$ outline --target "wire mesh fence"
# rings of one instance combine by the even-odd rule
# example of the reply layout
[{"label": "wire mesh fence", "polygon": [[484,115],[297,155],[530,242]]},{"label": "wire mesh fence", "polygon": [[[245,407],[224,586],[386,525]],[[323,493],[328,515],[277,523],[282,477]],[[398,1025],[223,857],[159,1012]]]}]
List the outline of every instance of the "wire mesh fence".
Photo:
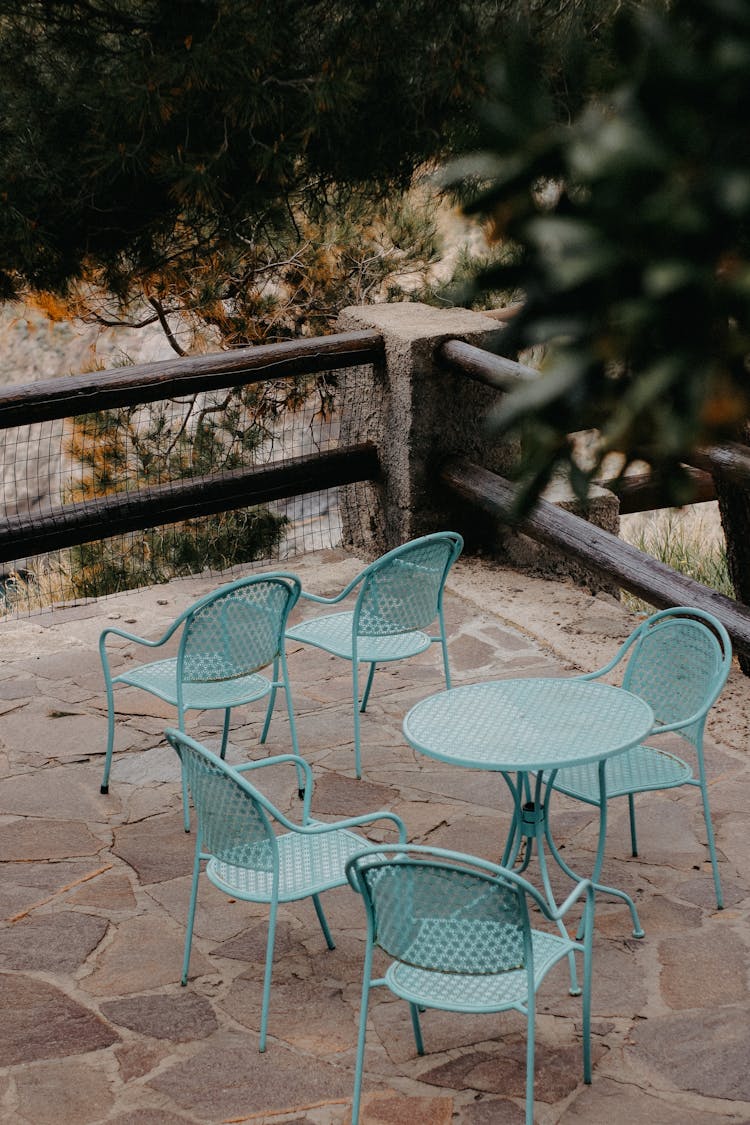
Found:
[{"label": "wire mesh fence", "polygon": [[[279,466],[339,449],[340,389],[346,371],[332,370],[307,375],[261,381],[85,413],[0,430],[0,462],[4,487],[0,507],[0,526],[32,529],[74,519],[76,512],[105,497],[136,497],[146,490],[164,499],[189,483],[215,482],[243,470]],[[259,566],[341,544],[337,488],[311,489],[308,493],[197,517],[186,511],[184,519],[114,535],[0,563],[0,615],[23,614],[199,573],[220,574],[239,565]]]}]

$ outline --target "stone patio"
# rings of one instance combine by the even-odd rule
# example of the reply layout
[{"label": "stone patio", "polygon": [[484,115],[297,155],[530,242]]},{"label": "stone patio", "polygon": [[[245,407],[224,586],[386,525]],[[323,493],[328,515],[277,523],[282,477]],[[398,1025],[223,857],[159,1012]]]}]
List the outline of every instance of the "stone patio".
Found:
[{"label": "stone patio", "polygon": [[[107,724],[97,638],[108,623],[156,637],[184,606],[219,583],[195,578],[0,625],[0,993],[0,1121],[19,1125],[212,1125],[246,1122],[334,1125],[348,1121],[364,943],[363,905],[348,887],[326,894],[325,906],[338,948],[327,953],[310,901],[280,908],[267,1053],[256,1051],[267,911],[228,899],[202,880],[189,987],[178,985],[194,842],[182,831],[176,758],[160,736],[175,714],[141,692],[119,690],[117,742],[109,796],[98,793]],[[726,909],[716,912],[697,791],[684,789],[639,799],[640,859],[628,858],[627,806],[613,805],[605,876],[635,896],[647,937],[633,940],[626,909],[615,901],[597,903],[593,1005],[594,1084],[581,1082],[580,1001],[569,996],[564,966],[550,975],[539,992],[536,1119],[540,1125],[704,1125],[750,1121],[750,1043],[748,1012],[750,881],[750,776],[746,747],[750,718],[750,683],[736,670],[708,722],[707,752]],[[411,839],[499,859],[511,807],[501,779],[454,769],[417,756],[403,741],[401,721],[411,704],[442,685],[436,652],[379,671],[363,727],[363,781],[354,780],[349,666],[324,654],[294,646],[289,654],[301,746],[316,775],[313,812],[324,820],[387,807],[403,816]],[[384,991],[372,999],[362,1120],[370,1125],[516,1125],[523,1121],[525,1022],[518,1014],[479,1017],[425,1014],[425,1057],[416,1056],[407,1007]],[[453,571],[446,600],[455,683],[510,676],[566,675],[603,664],[635,623],[615,599],[465,558]],[[591,870],[595,840],[594,811],[561,799],[555,804],[555,833],[576,870]],[[330,552],[286,561],[312,591],[331,594],[360,568],[358,560]],[[236,712],[229,759],[257,757],[262,706]],[[265,770],[258,779],[271,798],[293,814],[300,807],[289,767]],[[288,725],[280,709],[270,729],[269,753],[289,750]],[[219,731],[209,714],[191,717],[190,732],[210,743]]]}]

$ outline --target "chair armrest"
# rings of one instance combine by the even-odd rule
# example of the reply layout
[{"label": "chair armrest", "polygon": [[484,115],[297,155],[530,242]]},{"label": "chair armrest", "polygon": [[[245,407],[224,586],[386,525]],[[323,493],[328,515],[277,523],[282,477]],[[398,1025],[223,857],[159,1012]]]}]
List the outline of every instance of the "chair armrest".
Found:
[{"label": "chair armrest", "polygon": [[527,893],[537,903],[543,916],[550,920],[559,924],[569,910],[581,897],[585,896],[583,914],[580,924],[583,934],[582,946],[580,937],[576,939],[579,947],[583,949],[585,959],[589,960],[591,956],[594,925],[594,916],[595,906],[594,885],[590,879],[582,879],[573,889],[562,904],[553,908],[539,892],[528,884],[526,888]]},{"label": "chair armrest", "polygon": [[231,766],[234,770],[240,773],[262,768],[272,765],[288,762],[294,763],[299,765],[304,769],[307,774],[311,774],[309,763],[299,755],[289,753],[271,756],[261,759],[235,765]]},{"label": "chair armrest", "polygon": [[510,877],[515,881],[521,883],[525,892],[539,908],[543,916],[551,921],[560,921],[578,899],[586,895],[586,913],[593,911],[594,901],[594,885],[590,879],[583,879],[578,882],[560,906],[551,906],[546,897],[533,885],[513,872],[498,865],[472,857],[471,858],[478,868],[484,868],[502,876]]},{"label": "chair armrest", "polygon": [[[232,766],[240,774],[272,765],[288,763],[293,764],[296,770],[301,769],[305,775],[304,796],[302,818],[304,824],[309,821],[310,804],[314,783],[310,765],[302,756],[291,754],[281,754]],[[271,806],[275,817],[286,826],[296,830],[297,826],[293,822],[289,822],[275,807]],[[268,803],[264,797],[264,804]]]},{"label": "chair armrest", "polygon": [[359,576],[338,594],[334,596],[329,597],[318,595],[302,590],[300,594],[300,598],[321,604],[333,605],[341,602],[352,590],[356,584],[361,580]]},{"label": "chair armrest", "polygon": [[561,905],[551,910],[545,899],[540,900],[544,905],[544,912],[549,919],[554,921],[561,920],[578,899],[585,895],[587,909],[593,910],[594,900],[594,884],[588,879],[583,879],[574,887]]},{"label": "chair armrest", "polygon": [[704,720],[714,701],[704,706],[697,712],[683,719],[670,723],[655,723],[649,733],[646,737],[650,737],[684,729]]},{"label": "chair armrest", "polygon": [[587,681],[597,679],[605,675],[614,669],[621,659],[621,654],[619,653],[605,665],[591,672],[577,674],[572,679]]},{"label": "chair armrest", "polygon": [[374,823],[380,820],[389,821],[397,828],[399,843],[406,843],[406,829],[404,823],[398,815],[386,810],[380,810],[373,813],[359,815],[332,823],[316,822],[305,825],[289,825],[293,831],[307,835],[312,835],[352,828]]},{"label": "chair armrest", "polygon": [[363,579],[367,575],[374,564],[366,568],[351,580],[337,595],[329,597],[314,594],[308,591],[302,589],[300,593],[300,598],[312,601],[316,603],[333,605],[339,603],[347,597]]},{"label": "chair armrest", "polygon": [[99,641],[100,651],[102,650],[107,637],[111,635],[117,636],[123,639],[149,647],[158,647],[166,642],[174,633],[178,626],[182,623],[183,618],[182,616],[173,622],[162,636],[156,640],[141,637],[116,627],[110,627],[104,630],[100,635]]}]

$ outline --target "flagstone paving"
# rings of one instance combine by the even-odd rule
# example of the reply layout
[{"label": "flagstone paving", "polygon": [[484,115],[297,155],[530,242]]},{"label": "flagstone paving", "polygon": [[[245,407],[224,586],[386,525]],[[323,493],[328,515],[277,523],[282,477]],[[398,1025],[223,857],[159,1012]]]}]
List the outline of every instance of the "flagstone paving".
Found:
[{"label": "flagstone paving", "polygon": [[[204,880],[201,885],[189,985],[179,985],[193,841],[182,829],[176,758],[160,734],[174,715],[157,700],[127,688],[117,691],[117,738],[109,796],[99,794],[107,715],[96,641],[108,624],[156,637],[183,607],[219,583],[202,577],[0,624],[0,1121],[16,1125],[224,1125],[248,1121],[279,1125],[342,1125],[349,1116],[364,942],[363,905],[348,887],[327,893],[325,902],[337,949],[326,951],[310,901],[280,908],[267,1052],[257,1053],[266,921],[264,908],[229,900]],[[621,903],[597,903],[593,1004],[593,1084],[581,1082],[580,1000],[568,996],[564,968],[550,975],[539,993],[535,1113],[539,1125],[709,1125],[750,1122],[750,926],[750,772],[746,750],[750,728],[750,682],[736,668],[708,723],[707,752],[726,909],[716,911],[697,793],[687,788],[639,799],[640,858],[628,857],[626,806],[613,805],[605,874],[636,897],[647,937],[634,940]],[[289,654],[300,745],[315,773],[313,812],[324,820],[387,807],[403,816],[411,839],[498,859],[511,810],[502,780],[419,758],[404,742],[400,724],[409,706],[442,685],[436,652],[379,670],[362,729],[363,780],[354,779],[349,665],[295,644]],[[362,1121],[368,1125],[515,1125],[523,1121],[525,1021],[518,1013],[480,1017],[425,1013],[425,1056],[416,1056],[407,1007],[385,992],[372,1000]],[[455,683],[502,677],[570,674],[604,664],[636,621],[614,598],[463,558],[452,574],[445,599]],[[590,871],[596,839],[594,811],[560,798],[554,809],[556,834],[574,868]],[[312,591],[333,594],[362,566],[340,551],[285,561]],[[258,757],[262,706],[235,712],[229,760]],[[270,798],[294,815],[300,810],[295,785],[280,768],[262,778]],[[280,709],[271,726],[267,752],[289,751],[288,723]],[[220,734],[214,716],[192,714],[189,731],[209,743]],[[115,660],[124,664],[131,649],[115,645]]]}]

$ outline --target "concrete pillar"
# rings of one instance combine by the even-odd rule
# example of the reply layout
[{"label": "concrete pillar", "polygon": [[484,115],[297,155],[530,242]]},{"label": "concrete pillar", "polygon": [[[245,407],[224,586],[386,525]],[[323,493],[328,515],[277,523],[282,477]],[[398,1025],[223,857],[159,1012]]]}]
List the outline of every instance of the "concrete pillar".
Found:
[{"label": "concrete pillar", "polygon": [[465,309],[440,309],[418,303],[397,303],[344,308],[339,317],[337,330],[374,329],[383,335],[386,359],[383,369],[368,367],[353,369],[343,376],[341,438],[345,444],[368,440],[378,446],[383,476],[378,485],[366,483],[345,487],[341,500],[343,544],[373,557],[414,537],[440,529],[459,530],[471,539],[473,528],[478,530],[482,517],[472,517],[470,524],[440,486],[436,475],[440,462],[452,453],[463,455],[502,475],[508,469],[517,448],[488,437],[483,423],[489,407],[498,400],[496,391],[440,367],[435,358],[438,346],[448,339],[459,339],[491,350],[503,331],[495,320]]}]

